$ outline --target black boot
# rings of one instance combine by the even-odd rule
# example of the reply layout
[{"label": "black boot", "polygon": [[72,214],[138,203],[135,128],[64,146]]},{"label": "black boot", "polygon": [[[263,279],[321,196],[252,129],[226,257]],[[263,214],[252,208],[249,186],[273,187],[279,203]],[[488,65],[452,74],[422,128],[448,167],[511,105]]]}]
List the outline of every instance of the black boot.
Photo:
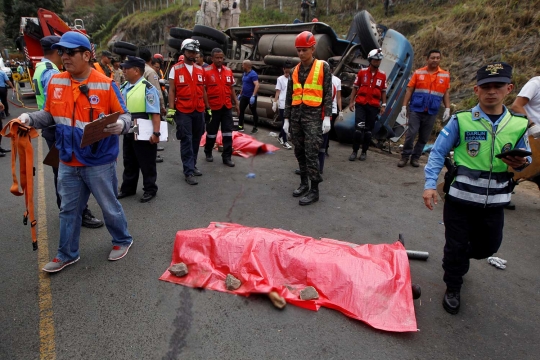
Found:
[{"label": "black boot", "polygon": [[453,315],[457,314],[459,312],[460,304],[460,292],[458,291],[454,291],[447,289],[444,296],[443,301],[443,306],[445,310],[449,313]]},{"label": "black boot", "polygon": [[307,194],[307,195],[303,197],[299,200],[299,204],[303,206],[305,205],[309,205],[319,200],[319,191],[318,186],[319,182],[313,181],[311,181],[311,188]]},{"label": "black boot", "polygon": [[307,175],[301,175],[301,183],[299,187],[295,190],[293,192],[293,197],[299,197],[305,195],[309,190],[309,186],[308,179]]}]

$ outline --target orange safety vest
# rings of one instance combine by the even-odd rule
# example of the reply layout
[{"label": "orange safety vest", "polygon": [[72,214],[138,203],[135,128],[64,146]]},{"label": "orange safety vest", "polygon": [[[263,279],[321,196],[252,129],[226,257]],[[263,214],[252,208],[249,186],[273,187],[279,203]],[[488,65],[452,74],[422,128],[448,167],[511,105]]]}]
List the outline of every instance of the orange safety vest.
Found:
[{"label": "orange safety vest", "polygon": [[439,67],[434,73],[430,74],[426,66],[415,71],[408,84],[408,87],[414,88],[409,105],[411,111],[420,112],[427,112],[432,115],[437,113],[444,96],[450,86],[450,76],[449,72],[444,70]]},{"label": "orange safety vest", "polygon": [[292,106],[297,106],[303,103],[308,106],[317,107],[321,105],[323,100],[324,62],[316,59],[314,59],[310,72],[303,86],[298,79],[298,70],[299,64],[293,69],[292,78],[293,85],[292,98]]},{"label": "orange safety vest", "polygon": [[[52,115],[56,124],[56,146],[59,151],[60,160],[67,165],[74,166],[93,166],[106,164],[115,161],[119,152],[119,143],[118,136],[113,135],[99,141],[97,147],[89,146],[79,148],[85,124],[97,119],[101,115],[106,115],[116,112],[125,113],[126,109],[121,95],[115,91],[116,86],[114,82],[93,68],[88,79],[80,83],[73,79],[68,72],[57,74],[50,79],[45,110]],[[80,92],[80,86],[85,84],[89,88],[88,98]],[[94,114],[90,120],[90,112]]]},{"label": "orange safety vest", "polygon": [[175,106],[178,111],[185,113],[190,113],[194,111],[203,112],[205,108],[203,97],[204,71],[199,65],[193,64],[192,74],[188,71],[184,63],[174,65],[174,85],[176,90],[175,97]]},{"label": "orange safety vest", "polygon": [[[107,76],[105,72],[101,66],[98,62],[93,63],[93,64],[96,70],[103,74],[103,75]],[[109,78],[113,79],[114,75],[114,70],[109,68],[110,72],[110,74]]]},{"label": "orange safety vest", "polygon": [[213,65],[207,66],[209,67],[204,68],[205,76],[204,80],[209,104],[212,110],[219,110],[224,106],[228,109],[232,109],[231,92],[231,87],[234,83],[234,79],[232,71],[230,68],[223,66],[221,72]]},{"label": "orange safety vest", "polygon": [[382,97],[382,93],[386,88],[386,75],[384,71],[380,70],[376,71],[374,76],[369,68],[363,68],[358,72],[356,80],[353,84],[358,87],[358,89],[355,102],[361,105],[368,105],[379,108],[381,104],[380,103]]},{"label": "orange safety vest", "polygon": [[[39,136],[37,130],[32,127],[28,126],[22,124],[19,119],[13,119],[5,126],[0,133],[3,136],[11,138],[12,158],[12,171],[13,183],[11,187],[10,192],[16,196],[25,196],[26,211],[24,213],[23,224],[27,226],[28,217],[30,217],[31,232],[33,245],[33,249],[37,250],[38,247],[35,227],[37,223],[34,213],[33,190],[33,178],[35,170],[33,166],[33,148],[30,140]],[[22,191],[20,191],[16,173],[17,154],[19,154],[19,165],[20,179]]]}]

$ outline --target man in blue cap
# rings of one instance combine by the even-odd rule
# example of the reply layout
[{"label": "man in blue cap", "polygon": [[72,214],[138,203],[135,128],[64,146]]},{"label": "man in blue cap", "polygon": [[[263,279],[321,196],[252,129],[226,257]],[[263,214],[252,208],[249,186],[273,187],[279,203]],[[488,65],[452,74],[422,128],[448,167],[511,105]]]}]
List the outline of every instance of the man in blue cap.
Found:
[{"label": "man in blue cap", "polygon": [[120,88],[128,109],[133,119],[141,119],[151,120],[153,128],[153,133],[148,140],[136,140],[133,133],[125,134],[123,142],[123,156],[124,164],[123,181],[118,194],[118,199],[134,195],[136,191],[140,170],[143,176],[143,189],[144,193],[139,202],[144,203],[155,197],[158,188],[156,184],[157,175],[156,164],[157,146],[160,136],[160,106],[158,90],[143,77],[145,69],[145,61],[140,57],[128,56],[126,61],[121,65],[126,82]]},{"label": "man in blue cap", "polygon": [[[60,73],[59,69],[62,64],[61,58],[57,51],[52,49],[52,46],[60,41],[60,36],[46,36],[41,39],[40,42],[45,57],[36,66],[33,78],[34,87],[36,92],[36,99],[39,110],[43,109],[46,99],[48,84],[53,75]],[[86,205],[82,217],[82,226],[90,228],[98,228],[104,225],[102,220],[96,219]],[[55,142],[56,125],[53,125],[46,128],[42,129],[42,136],[45,138],[49,151]],[[57,204],[60,209],[61,202],[57,187],[58,177],[58,168],[52,167],[54,175],[54,180]]]},{"label": "man in blue cap", "polygon": [[[119,153],[119,140],[118,135],[127,133],[131,126],[131,119],[116,83],[93,68],[90,63],[92,56],[91,45],[86,35],[76,31],[64,33],[59,42],[51,46],[61,57],[65,72],[53,76],[48,84],[47,95],[44,109],[30,114],[21,114],[19,118],[21,122],[39,129],[56,124],[56,146],[59,152],[58,189],[61,198],[60,215],[60,237],[58,251],[53,260],[44,266],[43,271],[50,272],[57,272],[80,260],[79,247],[82,213],[90,195],[93,194],[102,210],[105,224],[112,238],[112,249],[107,260],[114,261],[123,258],[131,247],[133,240],[127,229],[127,221],[122,207],[116,197],[117,190],[116,160]],[[87,124],[103,116],[119,112],[118,120],[104,129],[108,136],[86,147],[80,147],[84,129]]]},{"label": "man in blue cap", "polygon": [[468,272],[470,259],[483,259],[491,256],[498,251],[502,241],[504,218],[504,206],[509,203],[514,185],[512,171],[520,171],[530,164],[532,158],[519,156],[496,156],[513,149],[529,149],[526,134],[528,123],[526,117],[512,114],[503,104],[505,97],[514,89],[511,81],[512,67],[504,62],[487,64],[477,71],[477,84],[473,89],[478,98],[478,104],[470,110],[461,111],[455,114],[439,135],[432,150],[425,168],[425,189],[423,195],[425,206],[432,210],[437,201],[438,194],[436,189],[438,176],[445,162],[445,158],[453,148],[455,165],[451,167],[445,177],[445,200],[443,214],[446,240],[443,259],[444,279],[447,289],[442,301],[444,309],[451,314],[457,314],[460,307],[460,291],[463,281],[463,276]]}]

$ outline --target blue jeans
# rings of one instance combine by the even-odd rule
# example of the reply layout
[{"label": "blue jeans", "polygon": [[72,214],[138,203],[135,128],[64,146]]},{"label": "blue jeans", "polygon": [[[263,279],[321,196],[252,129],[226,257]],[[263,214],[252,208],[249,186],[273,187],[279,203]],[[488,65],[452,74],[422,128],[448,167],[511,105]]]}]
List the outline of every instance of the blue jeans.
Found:
[{"label": "blue jeans", "polygon": [[61,261],[75,260],[79,255],[79,245],[82,216],[91,192],[102,209],[105,224],[113,239],[112,245],[129,245],[133,240],[127,229],[127,221],[122,207],[116,197],[118,184],[116,172],[116,162],[98,166],[88,167],[75,167],[66,165],[61,162],[59,166],[58,177],[58,192],[61,199],[60,216],[60,241],[57,256]]}]

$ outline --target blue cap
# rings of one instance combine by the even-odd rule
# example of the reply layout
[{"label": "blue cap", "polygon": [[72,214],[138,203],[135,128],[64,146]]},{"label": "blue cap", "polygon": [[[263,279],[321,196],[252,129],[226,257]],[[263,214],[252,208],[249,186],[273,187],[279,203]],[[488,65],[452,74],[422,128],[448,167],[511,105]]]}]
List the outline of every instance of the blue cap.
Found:
[{"label": "blue cap", "polygon": [[58,36],[53,35],[51,36],[47,36],[40,39],[40,43],[42,48],[44,52],[50,51],[52,49],[52,45],[53,45],[59,42],[61,38]]},{"label": "blue cap", "polygon": [[512,66],[504,62],[499,62],[497,63],[492,63],[484,66],[477,71],[477,85],[482,85],[488,83],[511,83],[512,73]]},{"label": "blue cap", "polygon": [[72,49],[82,47],[91,50],[91,45],[88,37],[81,33],[73,31],[70,31],[63,34],[60,40],[57,44],[52,45],[52,49],[64,48],[68,48]]},{"label": "blue cap", "polygon": [[133,56],[127,56],[127,60],[119,66],[126,69],[130,68],[137,67],[141,69],[145,69],[145,61],[141,58]]}]

